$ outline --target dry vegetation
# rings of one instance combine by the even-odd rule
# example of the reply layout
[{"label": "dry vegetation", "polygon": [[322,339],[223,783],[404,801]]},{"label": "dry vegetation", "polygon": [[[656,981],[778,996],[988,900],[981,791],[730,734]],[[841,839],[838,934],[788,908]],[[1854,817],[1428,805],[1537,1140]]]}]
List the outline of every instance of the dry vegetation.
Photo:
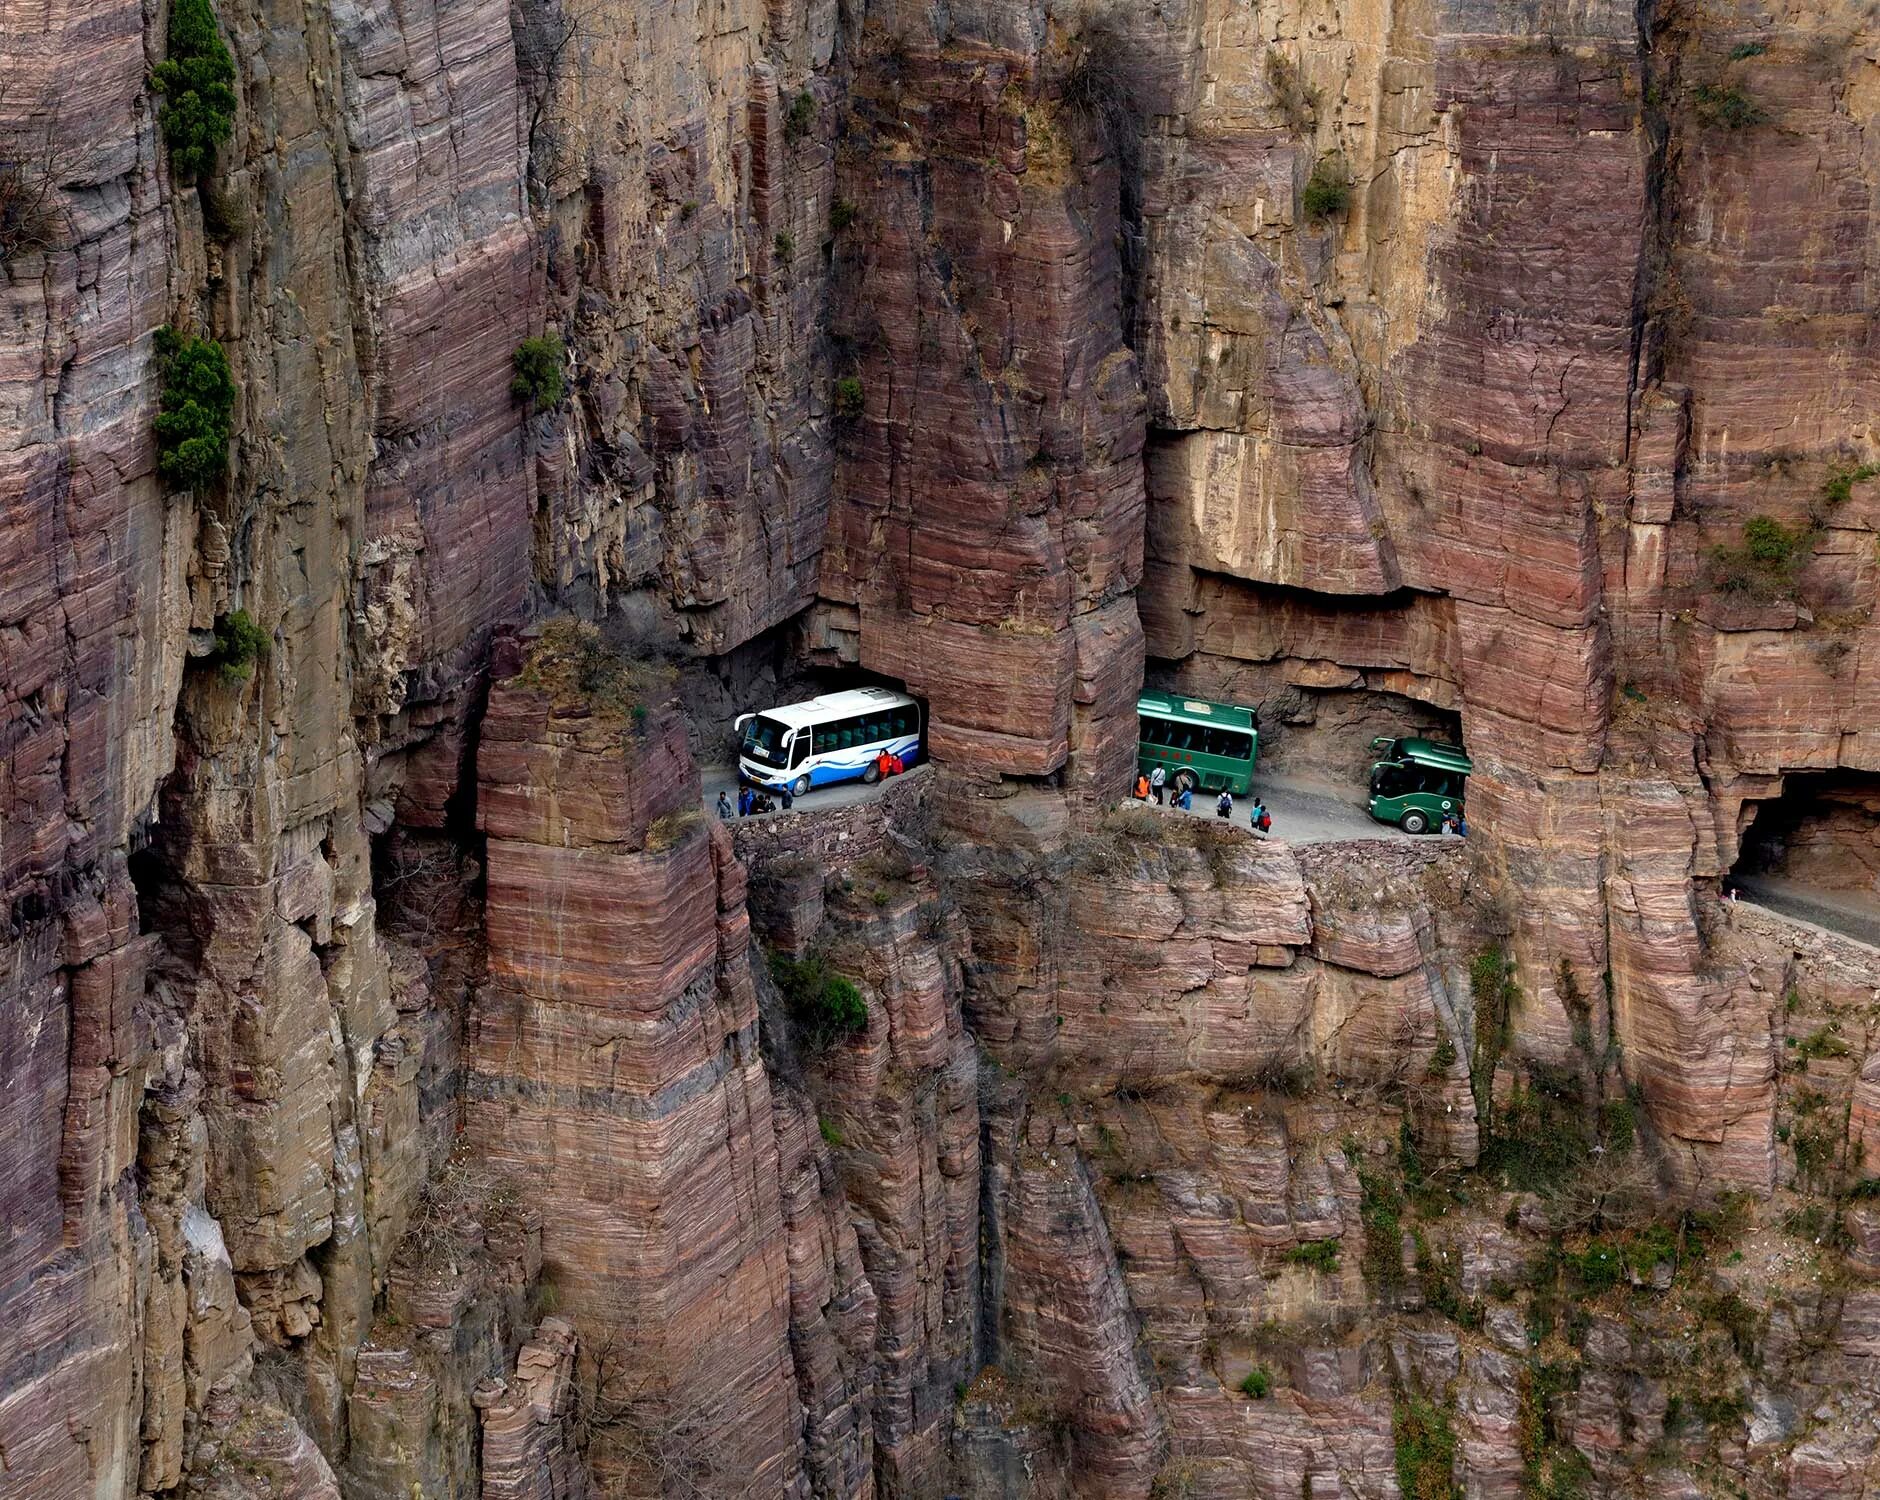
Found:
[{"label": "dry vegetation", "polygon": [[523,686],[546,693],[559,710],[584,708],[603,718],[630,722],[637,728],[643,724],[650,709],[668,699],[676,675],[668,664],[630,656],[608,645],[599,630],[591,624],[565,616],[545,622],[531,646],[517,681]]}]

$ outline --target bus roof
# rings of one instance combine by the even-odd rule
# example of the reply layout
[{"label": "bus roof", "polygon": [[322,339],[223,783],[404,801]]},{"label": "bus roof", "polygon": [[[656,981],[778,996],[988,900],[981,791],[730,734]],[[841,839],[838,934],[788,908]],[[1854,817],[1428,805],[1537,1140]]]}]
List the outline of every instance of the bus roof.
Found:
[{"label": "bus roof", "polygon": [[1139,714],[1193,724],[1214,724],[1240,729],[1252,729],[1255,723],[1253,710],[1236,705],[1165,694],[1146,694],[1138,698],[1137,709]]},{"label": "bus roof", "polygon": [[795,728],[918,702],[907,694],[880,687],[866,687],[822,695],[812,699],[761,710],[761,715],[791,728]]},{"label": "bus roof", "polygon": [[1460,772],[1465,775],[1472,773],[1472,763],[1460,747],[1420,738],[1409,738],[1401,741],[1400,753],[1405,759],[1439,769]]}]

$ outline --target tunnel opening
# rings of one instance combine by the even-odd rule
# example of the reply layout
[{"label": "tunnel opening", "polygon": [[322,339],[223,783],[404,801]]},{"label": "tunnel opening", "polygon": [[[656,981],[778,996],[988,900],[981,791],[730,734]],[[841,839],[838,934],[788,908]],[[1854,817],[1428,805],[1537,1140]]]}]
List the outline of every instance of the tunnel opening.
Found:
[{"label": "tunnel opening", "polygon": [[1364,798],[1371,769],[1378,757],[1372,743],[1379,738],[1419,738],[1459,747],[1463,744],[1461,712],[1391,690],[1369,686],[1360,679],[1357,684],[1320,687],[1273,680],[1272,674],[1243,671],[1203,682],[1192,661],[1181,663],[1149,661],[1145,688],[1203,694],[1208,697],[1244,706],[1254,711],[1259,737],[1259,770],[1270,777],[1310,784],[1350,801]]},{"label": "tunnel opening", "polygon": [[1785,776],[1779,796],[1744,805],[1747,817],[1731,879],[1743,894],[1777,900],[1806,901],[1880,921],[1880,774],[1838,770]]}]

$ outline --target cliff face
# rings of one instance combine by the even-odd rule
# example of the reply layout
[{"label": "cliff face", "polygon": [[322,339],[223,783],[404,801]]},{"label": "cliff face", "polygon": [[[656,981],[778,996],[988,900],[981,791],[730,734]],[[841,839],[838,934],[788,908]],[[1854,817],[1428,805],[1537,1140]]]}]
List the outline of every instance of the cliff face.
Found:
[{"label": "cliff face", "polygon": [[[1151,1495],[1594,1492],[1636,1483],[1829,1497],[1874,1487],[1874,954],[1716,897],[1752,825],[1815,884],[1863,888],[1879,765],[1873,399],[1874,22],[1850,0],[1777,12],[1727,4],[1085,5],[592,0],[216,7],[240,85],[232,137],[200,183],[172,171],[149,70],[169,52],[169,8],[101,0],[0,20],[0,973],[0,1496]],[[1144,679],[1257,704],[1279,763],[1352,774],[1373,732],[1461,732],[1475,761],[1469,846],[1301,846],[1115,812]],[[935,766],[864,808],[728,830],[696,819],[698,777],[658,654],[695,682],[761,656],[888,675],[929,700]],[[189,493],[157,474],[158,328],[218,339],[239,388],[227,481]],[[558,334],[566,400],[512,392],[517,344]],[[845,977],[861,1010],[838,1028],[804,1005],[809,975]],[[231,657],[238,614],[267,644]]]}]

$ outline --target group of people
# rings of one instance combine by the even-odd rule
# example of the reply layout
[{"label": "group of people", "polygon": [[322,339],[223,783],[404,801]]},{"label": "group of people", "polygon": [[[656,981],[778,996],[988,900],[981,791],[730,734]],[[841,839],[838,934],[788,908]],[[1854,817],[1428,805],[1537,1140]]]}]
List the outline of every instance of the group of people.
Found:
[{"label": "group of people", "polygon": [[[1168,794],[1168,805],[1184,811],[1192,809],[1192,787],[1186,782],[1170,790],[1164,768],[1158,765],[1145,772],[1140,771],[1132,794],[1138,801],[1152,801],[1159,806],[1164,805],[1164,796]],[[1271,830],[1272,818],[1262,799],[1255,796],[1249,812],[1249,824],[1254,831],[1264,834]],[[1234,811],[1234,801],[1231,792],[1223,790],[1216,800],[1216,817],[1231,821]]]},{"label": "group of people", "polygon": [[[740,783],[736,803],[736,816],[741,818],[775,811],[777,806],[766,792],[747,783]],[[718,794],[716,811],[720,819],[729,820],[733,815],[733,806],[724,790]],[[793,796],[786,784],[778,793],[782,809],[787,811],[793,806]]]}]

